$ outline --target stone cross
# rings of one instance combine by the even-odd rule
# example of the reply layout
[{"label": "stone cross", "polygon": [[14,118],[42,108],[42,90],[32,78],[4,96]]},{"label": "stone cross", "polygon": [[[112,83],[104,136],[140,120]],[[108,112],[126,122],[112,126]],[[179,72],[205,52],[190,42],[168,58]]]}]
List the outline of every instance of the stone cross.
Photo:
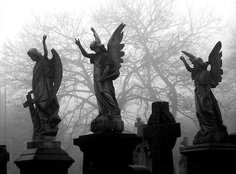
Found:
[{"label": "stone cross", "polygon": [[169,110],[169,106],[168,102],[154,102],[152,105],[152,113],[148,121],[148,123],[146,127],[145,127],[143,131],[144,139],[146,139],[149,143],[151,149],[152,163],[152,174],[174,174],[173,161],[172,150],[176,142],[177,137],[180,137],[181,132],[180,131],[180,124],[175,122],[175,120],[173,116],[170,112]]},{"label": "stone cross", "polygon": [[135,126],[137,129],[137,136],[143,136],[143,128],[145,125],[140,117],[137,117],[136,120]]},{"label": "stone cross", "polygon": [[142,137],[142,142],[136,146],[136,148],[134,152],[134,156],[135,164],[142,165],[151,170],[151,165],[150,152],[150,148],[147,141],[145,139],[144,141],[143,133],[143,129],[148,125],[144,123],[140,117],[139,116],[136,120],[135,126],[137,129],[137,135],[138,137]]}]

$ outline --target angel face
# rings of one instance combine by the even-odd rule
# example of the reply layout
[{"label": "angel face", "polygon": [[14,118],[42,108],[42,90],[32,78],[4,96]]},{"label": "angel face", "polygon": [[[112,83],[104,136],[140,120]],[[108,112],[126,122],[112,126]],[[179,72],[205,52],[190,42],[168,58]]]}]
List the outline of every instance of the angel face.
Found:
[{"label": "angel face", "polygon": [[96,53],[100,53],[101,52],[106,51],[106,50],[103,44],[100,43],[96,41],[93,41],[90,45],[90,49],[96,52]]},{"label": "angel face", "polygon": [[92,41],[94,42],[91,42],[90,47],[91,50],[95,51],[95,49],[97,49],[100,45],[101,44],[96,41]]},{"label": "angel face", "polygon": [[42,55],[36,48],[31,48],[27,53],[33,61],[38,61]]}]

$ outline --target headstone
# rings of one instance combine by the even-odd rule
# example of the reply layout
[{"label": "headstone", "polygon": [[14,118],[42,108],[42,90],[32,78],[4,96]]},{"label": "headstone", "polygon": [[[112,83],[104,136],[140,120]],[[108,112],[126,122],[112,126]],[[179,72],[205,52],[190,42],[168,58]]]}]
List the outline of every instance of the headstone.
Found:
[{"label": "headstone", "polygon": [[145,167],[141,166],[135,166],[133,162],[133,158],[132,153],[136,145],[141,142],[141,137],[137,137],[137,135],[133,134],[108,133],[102,133],[100,134],[96,134],[84,135],[74,140],[74,145],[79,146],[84,155],[83,160],[83,174],[120,174],[125,173],[134,174],[138,173],[143,174],[148,174],[150,173]]},{"label": "headstone", "polygon": [[148,143],[145,139],[144,141],[143,132],[143,130],[147,125],[142,121],[140,117],[139,116],[136,120],[135,127],[137,127],[137,135],[138,137],[142,137],[142,142],[137,145],[134,151],[134,163],[140,165],[142,165],[149,169],[151,172],[152,167],[151,160],[150,152],[150,148]]},{"label": "headstone", "polygon": [[180,124],[175,122],[175,120],[171,113],[170,114],[168,102],[154,102],[152,105],[152,113],[148,121],[147,125],[144,129],[144,137],[149,143],[151,151],[152,161],[152,173],[155,174],[173,174],[174,172],[173,163],[173,159],[172,150],[176,142],[177,137],[179,137],[181,133],[180,132]]},{"label": "headstone", "polygon": [[137,117],[136,120],[135,126],[137,129],[137,136],[138,136],[142,137],[143,135],[143,127],[146,126],[140,117]]},{"label": "headstone", "polygon": [[7,152],[6,145],[0,145],[0,173],[3,174],[7,174],[7,163],[9,160],[9,153]]},{"label": "headstone", "polygon": [[[179,174],[187,174],[187,160],[186,156],[183,156],[185,155],[180,154],[180,159],[179,164],[180,170]],[[183,137],[183,139],[180,144],[183,145],[179,147],[179,150],[180,152],[184,150],[184,147],[185,149],[188,145],[188,137]]]},{"label": "headstone", "polygon": [[28,142],[27,145],[27,150],[24,152],[14,161],[17,166],[20,170],[20,174],[68,174],[68,169],[74,161],[62,148],[61,150],[61,143],[58,141],[44,140],[42,141],[38,141]]}]

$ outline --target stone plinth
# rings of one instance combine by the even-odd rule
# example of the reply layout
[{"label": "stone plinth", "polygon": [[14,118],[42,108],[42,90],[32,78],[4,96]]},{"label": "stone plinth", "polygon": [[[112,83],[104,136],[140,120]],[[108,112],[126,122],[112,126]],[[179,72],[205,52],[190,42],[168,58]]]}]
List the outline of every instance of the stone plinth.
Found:
[{"label": "stone plinth", "polygon": [[24,152],[14,161],[17,166],[20,170],[20,174],[54,174],[52,173],[59,174],[68,174],[68,169],[74,161],[62,148],[61,150],[61,143],[58,141],[35,141],[27,143],[27,150]]},{"label": "stone plinth", "polygon": [[229,135],[229,142],[236,145],[236,133],[233,133]]},{"label": "stone plinth", "polygon": [[6,145],[0,145],[0,173],[3,174],[7,174],[7,163],[9,160],[9,153],[7,152]]},{"label": "stone plinth", "polygon": [[204,144],[189,146],[185,148],[182,149],[181,153],[186,157],[187,163],[187,173],[190,174],[235,174],[236,172],[235,160],[234,159],[236,155],[236,145],[230,144],[220,144],[217,143],[213,144]]},{"label": "stone plinth", "polygon": [[[127,173],[131,174],[137,172],[137,168],[133,166],[133,158],[132,153],[137,144],[141,142],[141,137],[138,137],[134,134],[130,134],[108,133],[104,133],[102,134],[93,134],[81,136],[74,140],[74,145],[79,146],[81,150],[84,154],[83,165],[83,174],[116,174]],[[144,169],[143,171],[148,171]]]}]

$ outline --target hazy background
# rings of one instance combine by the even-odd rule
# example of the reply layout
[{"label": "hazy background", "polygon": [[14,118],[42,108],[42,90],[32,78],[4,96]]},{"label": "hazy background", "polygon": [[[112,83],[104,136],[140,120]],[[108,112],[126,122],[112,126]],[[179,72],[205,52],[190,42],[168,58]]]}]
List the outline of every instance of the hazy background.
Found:
[{"label": "hazy background", "polygon": [[64,69],[63,80],[58,96],[60,103],[60,115],[62,119],[57,139],[63,142],[63,147],[76,161],[70,169],[70,174],[81,169],[82,159],[78,147],[73,146],[72,139],[89,132],[89,123],[97,114],[96,100],[93,93],[92,76],[92,66],[80,53],[74,42],[74,38],[79,37],[85,49],[89,51],[89,45],[93,38],[90,27],[94,27],[100,35],[102,42],[106,45],[109,38],[116,27],[122,22],[126,24],[124,35],[125,50],[126,54],[122,65],[120,78],[115,81],[117,99],[122,110],[122,116],[125,122],[126,131],[135,132],[134,121],[140,116],[145,123],[150,115],[152,102],[162,100],[170,101],[170,109],[177,121],[181,123],[182,136],[178,141],[174,150],[176,174],[178,171],[179,152],[178,147],[183,136],[189,137],[190,143],[198,128],[198,123],[195,116],[193,88],[193,82],[180,61],[181,50],[186,50],[197,56],[201,56],[205,60],[218,39],[222,41],[223,61],[224,74],[222,83],[213,91],[219,102],[224,122],[230,134],[236,132],[236,85],[235,72],[236,62],[235,58],[236,48],[236,0],[126,0],[43,0],[39,1],[33,0],[0,0],[0,107],[0,144],[7,144],[7,148],[11,155],[11,161],[8,166],[10,174],[20,173],[12,162],[25,148],[25,143],[31,139],[32,126],[28,109],[22,107],[26,94],[31,88],[32,71],[34,64],[26,53],[28,49],[35,47],[42,51],[42,34],[48,34],[47,43],[48,49],[55,48],[61,57]]},{"label": "hazy background", "polygon": [[[99,10],[100,7],[110,3],[110,0],[49,0],[51,1],[45,0],[38,1],[34,0],[23,0],[19,1],[15,0],[0,0],[0,32],[1,46],[7,39],[16,39],[23,26],[34,18],[31,16],[46,16],[51,14],[68,12],[76,15],[81,16],[81,15],[89,20],[87,28],[89,29],[90,25],[90,17],[94,11]],[[187,15],[187,10],[188,6],[194,6],[194,10],[199,12],[207,10],[207,11],[211,11],[210,15],[216,16],[220,16],[222,22],[226,24],[226,25],[219,37],[219,39],[225,39],[230,37],[230,33],[232,29],[236,25],[236,21],[235,12],[236,14],[235,0],[174,0],[175,4],[175,8],[176,12],[180,14]]]}]

